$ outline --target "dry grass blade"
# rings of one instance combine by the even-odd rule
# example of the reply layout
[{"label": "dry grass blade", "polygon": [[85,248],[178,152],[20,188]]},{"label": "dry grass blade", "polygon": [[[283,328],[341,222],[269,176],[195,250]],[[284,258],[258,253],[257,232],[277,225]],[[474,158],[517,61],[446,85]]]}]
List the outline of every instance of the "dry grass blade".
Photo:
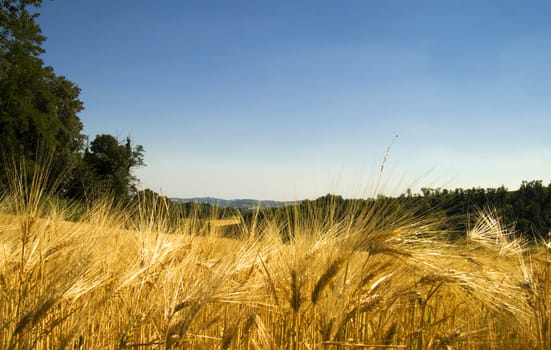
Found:
[{"label": "dry grass blade", "polygon": [[319,278],[315,285],[311,294],[311,300],[312,304],[316,304],[323,290],[328,284],[336,275],[339,271],[340,267],[344,264],[344,258],[336,258],[327,268],[322,274]]}]

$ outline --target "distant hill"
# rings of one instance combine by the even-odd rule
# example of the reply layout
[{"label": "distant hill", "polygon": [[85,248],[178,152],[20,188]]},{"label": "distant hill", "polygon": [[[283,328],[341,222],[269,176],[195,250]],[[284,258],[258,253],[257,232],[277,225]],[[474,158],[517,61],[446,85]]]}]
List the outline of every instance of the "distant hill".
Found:
[{"label": "distant hill", "polygon": [[211,197],[197,197],[195,198],[170,198],[173,202],[180,203],[195,202],[199,203],[215,205],[219,207],[225,208],[229,207],[234,208],[244,209],[257,208],[271,208],[282,207],[287,205],[291,205],[299,203],[299,201],[280,201],[266,200],[244,199],[239,199],[229,200]]}]

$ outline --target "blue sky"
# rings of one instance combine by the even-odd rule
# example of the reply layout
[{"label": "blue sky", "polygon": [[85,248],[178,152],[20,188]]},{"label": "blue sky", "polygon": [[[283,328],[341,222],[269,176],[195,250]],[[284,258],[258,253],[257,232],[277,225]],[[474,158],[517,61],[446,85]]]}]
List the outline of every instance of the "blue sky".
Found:
[{"label": "blue sky", "polygon": [[[215,196],[224,198],[291,199],[313,198],[331,192],[355,198],[381,192],[390,194],[423,187],[507,187],[515,190],[522,180],[542,179],[546,185],[551,177],[551,1],[443,1],[373,0],[351,1],[303,1],[69,0],[44,1],[39,22],[46,37],[44,62],[79,85],[86,108],[81,114],[86,134],[110,133],[122,138],[129,136],[144,146],[147,166],[136,172],[143,186],[174,197]],[[384,172],[380,174],[381,163],[390,144]]]}]

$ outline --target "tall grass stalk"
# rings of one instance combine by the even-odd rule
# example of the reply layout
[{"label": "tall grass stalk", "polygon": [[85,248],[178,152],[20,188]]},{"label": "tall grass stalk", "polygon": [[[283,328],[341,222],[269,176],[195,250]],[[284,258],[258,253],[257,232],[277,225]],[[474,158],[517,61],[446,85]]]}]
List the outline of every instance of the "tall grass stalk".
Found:
[{"label": "tall grass stalk", "polygon": [[[381,204],[343,209],[333,202],[321,207],[312,206],[303,211],[289,208],[271,216],[256,215],[250,224],[241,223],[238,239],[224,238],[195,217],[176,225],[165,206],[143,201],[136,211],[114,207],[109,200],[84,208],[52,201],[42,174],[29,181],[15,177],[11,191],[0,200],[0,349],[347,349],[548,349],[550,344],[550,263],[548,242],[535,248],[514,237],[492,213],[484,213],[463,240],[448,242],[448,233],[436,230],[438,221],[429,214],[423,219]],[[77,223],[66,220],[77,216],[81,219]]]}]

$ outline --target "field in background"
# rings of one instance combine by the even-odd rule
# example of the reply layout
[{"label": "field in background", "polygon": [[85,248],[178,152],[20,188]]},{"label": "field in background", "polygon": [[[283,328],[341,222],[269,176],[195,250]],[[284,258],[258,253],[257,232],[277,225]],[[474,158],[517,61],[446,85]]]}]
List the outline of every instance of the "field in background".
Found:
[{"label": "field in background", "polygon": [[[166,228],[167,219],[161,208],[142,207],[138,216],[123,210],[113,210],[108,203],[85,209],[48,199],[37,183],[26,189],[23,185],[0,200],[0,349],[401,349],[551,349],[549,245],[527,246],[509,234],[490,213],[484,214],[461,241],[448,242],[447,233],[435,230],[439,223],[430,217],[398,216],[386,207],[374,206],[344,217],[328,215],[333,208],[290,220],[287,214],[247,222],[225,222],[239,226],[239,239],[222,238],[214,222],[206,227],[201,220],[188,219],[180,231]],[[68,222],[75,212],[79,213],[79,222]]]}]

